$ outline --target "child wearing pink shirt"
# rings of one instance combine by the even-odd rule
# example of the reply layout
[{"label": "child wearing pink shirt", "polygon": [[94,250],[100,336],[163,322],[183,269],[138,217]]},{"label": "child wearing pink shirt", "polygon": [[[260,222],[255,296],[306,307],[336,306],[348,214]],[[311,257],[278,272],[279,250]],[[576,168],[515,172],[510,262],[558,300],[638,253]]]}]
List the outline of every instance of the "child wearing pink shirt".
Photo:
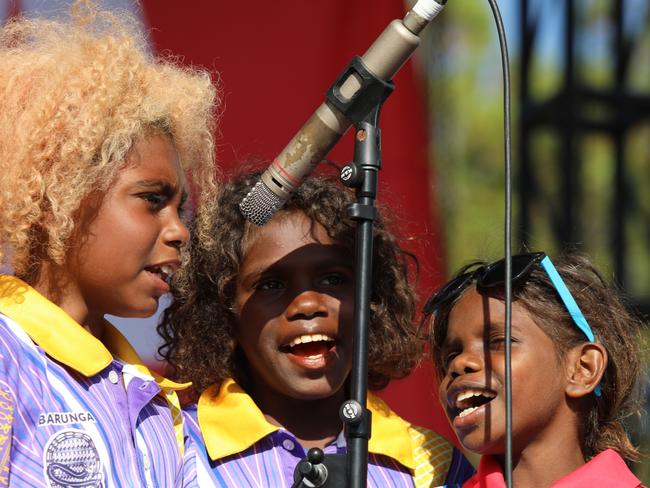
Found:
[{"label": "child wearing pink shirt", "polygon": [[[577,255],[567,255],[558,260],[557,269],[543,252],[512,256],[512,396],[513,484],[519,488],[580,487],[636,488],[642,485],[629,469],[625,461],[637,461],[641,456],[626,434],[622,420],[637,410],[636,391],[640,376],[641,320],[628,311],[614,289],[608,286],[587,258]],[[504,264],[503,260],[489,264],[477,263],[468,266],[430,298],[425,306],[425,316],[433,314],[431,338],[432,353],[440,380],[439,398],[460,441],[466,449],[482,455],[478,472],[463,484],[464,488],[492,488],[504,486],[505,420],[505,343]]]}]

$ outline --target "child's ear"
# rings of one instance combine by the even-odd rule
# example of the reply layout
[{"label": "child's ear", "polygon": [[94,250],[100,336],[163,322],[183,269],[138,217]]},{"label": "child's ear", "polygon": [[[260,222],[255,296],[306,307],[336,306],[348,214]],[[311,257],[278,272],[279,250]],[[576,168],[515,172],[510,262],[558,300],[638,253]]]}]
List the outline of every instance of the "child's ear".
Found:
[{"label": "child's ear", "polygon": [[599,343],[583,343],[569,350],[566,357],[567,373],[567,383],[565,389],[567,396],[574,398],[581,398],[591,393],[600,382],[605,371],[608,359],[606,350]]}]

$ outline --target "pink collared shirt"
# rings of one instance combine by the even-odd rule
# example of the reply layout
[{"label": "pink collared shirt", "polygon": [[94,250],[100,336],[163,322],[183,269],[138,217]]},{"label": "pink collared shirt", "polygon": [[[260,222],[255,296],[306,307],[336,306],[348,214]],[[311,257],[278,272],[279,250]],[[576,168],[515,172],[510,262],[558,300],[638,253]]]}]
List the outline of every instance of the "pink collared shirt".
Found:
[{"label": "pink collared shirt", "polygon": [[[598,486],[613,488],[638,488],[643,486],[640,480],[636,478],[619,455],[612,448],[601,453],[579,468],[555,482],[551,488],[592,488]],[[482,456],[477,473],[463,484],[463,488],[500,488],[505,487],[504,475],[497,460],[490,456]]]}]

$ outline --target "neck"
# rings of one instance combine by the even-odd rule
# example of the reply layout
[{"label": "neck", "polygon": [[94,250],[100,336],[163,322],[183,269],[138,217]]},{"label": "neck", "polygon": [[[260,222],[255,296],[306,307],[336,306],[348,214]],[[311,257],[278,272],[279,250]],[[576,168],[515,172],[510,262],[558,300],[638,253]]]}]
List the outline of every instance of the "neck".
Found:
[{"label": "neck", "polygon": [[[543,488],[552,486],[555,482],[579,468],[585,464],[576,428],[573,432],[567,432],[567,436],[557,435],[550,437],[536,439],[528,443],[523,450],[513,456],[513,486],[520,488]],[[498,456],[499,461],[503,469],[505,464],[503,456]]]},{"label": "neck", "polygon": [[338,410],[344,399],[344,390],[342,390],[327,398],[316,400],[305,400],[289,398],[279,394],[270,399],[268,394],[263,396],[252,393],[253,399],[270,423],[285,428],[295,436],[306,449],[313,447],[323,448],[335,440],[342,430],[342,423],[338,416]]},{"label": "neck", "polygon": [[42,295],[62,309],[73,319],[96,337],[101,337],[104,327],[104,313],[92,311],[88,306],[79,287],[73,278],[60,267],[48,262],[44,262],[38,275],[34,280],[27,279],[26,282]]}]

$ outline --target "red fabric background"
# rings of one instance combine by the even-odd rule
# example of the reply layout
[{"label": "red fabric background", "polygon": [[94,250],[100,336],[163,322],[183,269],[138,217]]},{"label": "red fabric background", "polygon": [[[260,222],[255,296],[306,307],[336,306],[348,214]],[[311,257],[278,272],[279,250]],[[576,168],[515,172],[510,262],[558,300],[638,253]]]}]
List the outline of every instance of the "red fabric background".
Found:
[{"label": "red fabric background", "polygon": [[[319,0],[232,1],[196,0],[186,3],[143,0],[145,20],[150,26],[152,45],[159,51],[181,56],[185,63],[205,67],[215,72],[222,90],[223,110],[218,137],[218,164],[226,174],[239,161],[253,155],[270,160],[280,151],[322,101],[325,91],[354,55],[362,54],[391,20],[403,17],[405,12],[402,2],[397,0],[375,0],[371,3],[357,0]],[[423,82],[412,61],[406,64],[394,79],[397,87],[384,106],[381,118],[383,163],[380,179],[379,201],[391,207],[399,219],[405,247],[417,254],[420,266],[419,290],[423,297],[442,280],[442,251],[439,222],[431,197],[431,176],[428,166],[428,148],[426,100]],[[394,382],[381,394],[398,413],[413,422],[433,429],[453,440],[453,434],[436,400],[431,365],[426,363],[406,379]],[[342,163],[352,157],[352,138],[349,133],[328,157]],[[0,15],[9,18],[22,12],[21,0],[10,0]]]},{"label": "red fabric background", "polygon": [[[144,0],[145,18],[151,27],[152,43],[158,51],[181,55],[186,63],[206,67],[219,73],[223,104],[217,157],[219,166],[227,173],[239,159],[253,155],[271,159],[280,151],[321,102],[329,86],[354,55],[363,53],[392,19],[402,18],[405,12],[402,2],[395,0],[375,0],[371,3],[354,0],[305,1],[297,0],[218,2],[211,0],[197,0],[187,3]],[[441,246],[438,220],[431,202],[431,177],[428,166],[428,125],[423,82],[410,60],[395,77],[396,89],[384,106],[381,117],[383,140],[383,166],[380,176],[379,201],[389,204],[399,217],[402,234],[413,238],[406,246],[417,253],[421,265],[420,290],[424,296],[441,278]],[[451,437],[451,431],[435,399],[430,365],[426,365],[404,380],[394,382],[382,395],[399,414],[412,421]],[[352,157],[352,138],[349,133],[328,157],[342,163]]]}]

